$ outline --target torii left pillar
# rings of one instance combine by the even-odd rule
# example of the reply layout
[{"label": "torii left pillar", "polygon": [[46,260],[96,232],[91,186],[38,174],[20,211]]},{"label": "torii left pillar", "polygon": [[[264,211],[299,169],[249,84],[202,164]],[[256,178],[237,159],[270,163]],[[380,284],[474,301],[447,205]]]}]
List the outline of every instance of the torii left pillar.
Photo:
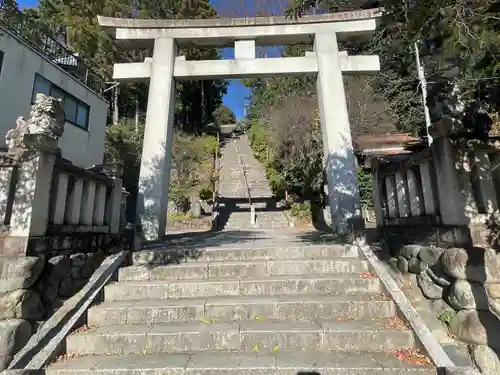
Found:
[{"label": "torii left pillar", "polygon": [[151,64],[151,76],[150,80],[146,121],[140,172],[137,206],[137,213],[141,227],[141,237],[148,241],[155,240],[164,236],[166,232],[168,199],[168,192],[170,173],[171,155],[175,106],[175,90],[174,67],[178,50],[174,38],[157,38],[154,43],[154,49]]}]

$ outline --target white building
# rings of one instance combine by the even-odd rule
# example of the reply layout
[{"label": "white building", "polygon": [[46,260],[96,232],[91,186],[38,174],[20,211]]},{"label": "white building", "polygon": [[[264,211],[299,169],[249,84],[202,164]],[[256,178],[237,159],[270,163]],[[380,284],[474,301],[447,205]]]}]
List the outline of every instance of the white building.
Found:
[{"label": "white building", "polygon": [[25,39],[4,27],[0,27],[0,148],[5,148],[5,133],[14,126],[19,116],[29,117],[31,103],[38,92],[64,99],[63,105],[66,115],[65,131],[59,142],[63,157],[71,161],[74,165],[85,168],[103,162],[105,132],[108,109],[108,103],[102,95],[105,82],[82,64],[79,60],[54,39],[36,33],[40,41],[34,44],[33,39]]}]

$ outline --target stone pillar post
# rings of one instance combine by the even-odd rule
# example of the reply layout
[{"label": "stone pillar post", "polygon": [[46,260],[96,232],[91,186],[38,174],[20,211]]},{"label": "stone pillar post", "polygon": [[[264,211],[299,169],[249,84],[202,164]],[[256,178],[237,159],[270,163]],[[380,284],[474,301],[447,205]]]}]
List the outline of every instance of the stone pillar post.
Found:
[{"label": "stone pillar post", "polygon": [[53,216],[53,224],[60,225],[64,224],[64,218],[66,209],[66,205],[68,189],[68,185],[69,175],[65,173],[58,173],[56,180],[56,189],[54,197],[55,201],[55,204]]},{"label": "stone pillar post", "polygon": [[436,194],[434,186],[434,173],[433,166],[431,161],[427,161],[419,165],[421,182],[422,184],[422,191],[424,207],[425,215],[436,215]]},{"label": "stone pillar post", "polygon": [[457,156],[451,143],[449,138],[435,138],[432,147],[432,152],[434,163],[436,170],[438,200],[439,200],[441,220],[444,225],[458,225],[456,226],[468,225],[469,222],[465,214],[465,201],[457,169]]},{"label": "stone pillar post", "polygon": [[105,219],[105,223],[109,226],[110,234],[118,234],[120,230],[120,221],[122,201],[122,194],[123,182],[121,178],[114,178],[114,185],[111,192],[108,202],[106,206]]},{"label": "stone pillar post", "polygon": [[314,48],[317,55],[318,63],[317,89],[325,155],[329,202],[332,216],[332,227],[336,232],[344,234],[348,231],[348,219],[360,219],[360,200],[356,177],[355,158],[352,143],[339,54],[337,38],[335,33],[317,33],[315,37]]},{"label": "stone pillar post", "polygon": [[398,207],[397,197],[397,193],[395,179],[395,175],[388,175],[385,179],[387,198],[388,214],[390,218],[395,218],[399,216]]},{"label": "stone pillar post", "polygon": [[372,179],[373,199],[374,209],[376,216],[376,223],[377,227],[382,227],[384,224],[384,208],[382,203],[385,198],[381,184],[379,173],[380,164],[376,160],[372,160]]},{"label": "stone pillar post", "polygon": [[411,216],[414,217],[422,216],[424,211],[423,208],[423,201],[421,181],[418,178],[414,170],[410,168],[406,172],[407,179],[408,185],[408,191],[410,206]]},{"label": "stone pillar post", "polygon": [[491,162],[490,164],[491,174],[494,184],[495,191],[497,199],[497,202],[500,202],[500,151],[495,151],[491,156]]},{"label": "stone pillar post", "polygon": [[73,225],[77,225],[79,224],[82,199],[83,187],[83,180],[75,179],[72,185],[69,190],[68,206],[65,212],[65,220],[64,218],[65,223]]},{"label": "stone pillar post", "polygon": [[96,186],[96,190],[94,206],[93,221],[94,225],[99,226],[104,226],[104,221],[106,202],[107,190],[107,186],[103,184],[99,184]]},{"label": "stone pillar post", "polygon": [[167,220],[168,190],[169,184],[174,113],[175,109],[175,92],[174,67],[177,50],[174,38],[160,38],[155,40],[153,56],[151,66],[151,74],[145,130],[141,162],[137,208],[137,212],[144,240],[155,240],[165,235]]},{"label": "stone pillar post", "polygon": [[56,156],[54,154],[37,151],[28,151],[27,156],[20,164],[10,223],[10,237],[19,239],[17,250],[22,253],[27,250],[28,241],[29,237],[45,236],[49,222],[49,216],[52,187],[53,174]]},{"label": "stone pillar post", "polygon": [[395,175],[395,180],[397,196],[398,208],[399,213],[399,217],[408,217],[410,212],[408,193],[406,178],[404,171],[398,171]]},{"label": "stone pillar post", "polygon": [[82,199],[80,215],[80,219],[79,221],[81,225],[92,226],[93,222],[94,207],[95,199],[96,185],[95,181],[89,180],[85,180],[83,186]]},{"label": "stone pillar post", "polygon": [[474,151],[474,157],[476,174],[475,178],[479,179],[478,180],[479,194],[481,198],[483,207],[485,211],[485,213],[489,214],[493,213],[498,210],[498,204],[495,189],[494,183],[492,177],[491,169],[491,165],[489,157],[487,152],[482,151]]}]

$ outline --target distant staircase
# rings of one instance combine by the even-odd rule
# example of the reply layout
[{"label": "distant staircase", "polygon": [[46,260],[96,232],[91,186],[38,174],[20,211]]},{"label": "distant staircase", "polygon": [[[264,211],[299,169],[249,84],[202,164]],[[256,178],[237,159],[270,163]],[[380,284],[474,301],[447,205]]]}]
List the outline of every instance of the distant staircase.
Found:
[{"label": "distant staircase", "polygon": [[[290,226],[289,220],[283,211],[277,211],[271,188],[267,179],[264,167],[254,156],[249,144],[247,137],[245,135],[232,139],[228,139],[222,150],[219,192],[221,199],[221,216],[225,230],[266,229],[275,229],[286,228]],[[255,209],[255,224],[251,223],[250,217],[251,209],[250,200]]]}]

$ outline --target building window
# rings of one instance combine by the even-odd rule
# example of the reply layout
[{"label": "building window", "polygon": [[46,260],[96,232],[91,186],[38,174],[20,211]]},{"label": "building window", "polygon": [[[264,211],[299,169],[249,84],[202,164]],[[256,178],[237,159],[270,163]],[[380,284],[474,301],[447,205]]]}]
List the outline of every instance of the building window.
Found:
[{"label": "building window", "polygon": [[90,108],[87,104],[81,101],[36,73],[32,96],[32,104],[35,100],[36,94],[41,93],[63,100],[62,104],[65,114],[65,120],[72,124],[85,129],[88,129]]}]

